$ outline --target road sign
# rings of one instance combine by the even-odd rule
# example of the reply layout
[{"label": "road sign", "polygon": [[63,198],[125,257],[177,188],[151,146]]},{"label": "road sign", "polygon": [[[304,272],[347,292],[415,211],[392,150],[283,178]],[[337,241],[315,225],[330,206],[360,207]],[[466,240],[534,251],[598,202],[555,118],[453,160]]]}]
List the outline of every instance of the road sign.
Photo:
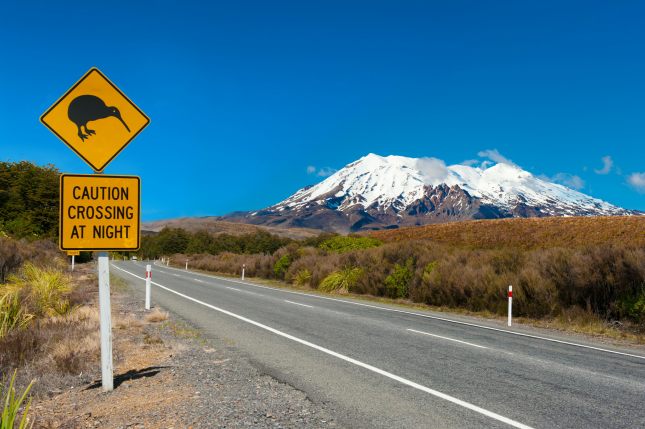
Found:
[{"label": "road sign", "polygon": [[41,122],[46,126],[97,172],[102,171],[150,122],[149,118],[104,75],[96,68],[92,68],[52,106],[41,117]]},{"label": "road sign", "polygon": [[140,205],[140,177],[132,176],[85,175],[62,174],[60,180],[60,247],[62,251],[75,250],[139,250]]}]

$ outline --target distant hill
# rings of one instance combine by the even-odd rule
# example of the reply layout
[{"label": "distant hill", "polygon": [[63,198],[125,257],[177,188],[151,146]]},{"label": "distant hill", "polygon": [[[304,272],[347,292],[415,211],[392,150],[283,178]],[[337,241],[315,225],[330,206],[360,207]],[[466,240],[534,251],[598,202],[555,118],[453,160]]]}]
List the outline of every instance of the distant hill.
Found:
[{"label": "distant hill", "polygon": [[431,158],[413,158],[370,154],[346,166],[318,184],[300,190],[285,200],[273,206],[253,212],[233,213],[220,219],[264,226],[311,228],[343,233],[380,229],[388,229],[464,220],[564,216],[579,216],[638,215],[643,213],[618,207],[580,192],[535,176],[514,165],[504,163],[488,166],[444,165],[441,161]]},{"label": "distant hill", "polygon": [[142,223],[142,232],[145,234],[159,232],[165,227],[174,228],[181,228],[190,232],[195,232],[204,230],[214,234],[223,234],[238,235],[251,234],[260,231],[265,231],[278,236],[293,239],[304,239],[320,234],[319,230],[300,228],[283,228],[263,226],[258,226],[242,223],[223,221],[216,217],[187,217],[180,218],[147,222]]},{"label": "distant hill", "polygon": [[645,247],[645,216],[613,216],[609,217],[562,217],[466,221],[370,232],[369,235],[385,242],[404,241],[414,239],[425,239],[440,243],[461,247],[485,249],[512,247],[525,249],[563,247],[572,248],[593,245],[612,244]]}]

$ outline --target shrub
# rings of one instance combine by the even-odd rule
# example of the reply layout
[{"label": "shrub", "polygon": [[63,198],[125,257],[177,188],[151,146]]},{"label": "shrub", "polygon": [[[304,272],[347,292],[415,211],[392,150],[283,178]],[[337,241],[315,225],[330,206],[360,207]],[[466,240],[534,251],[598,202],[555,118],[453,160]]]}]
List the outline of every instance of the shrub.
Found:
[{"label": "shrub", "polygon": [[26,311],[21,304],[19,294],[20,290],[16,288],[10,288],[4,287],[5,291],[0,296],[0,340],[9,332],[15,329],[22,329],[28,326],[34,316]]},{"label": "shrub", "polygon": [[15,241],[7,238],[0,237],[0,284],[5,282],[8,275],[14,270],[19,267],[23,260],[23,258]]},{"label": "shrub", "polygon": [[413,276],[413,261],[410,257],[404,265],[395,264],[393,272],[385,278],[386,291],[386,295],[391,298],[404,298],[408,296],[409,290],[409,286]]},{"label": "shrub", "polygon": [[354,250],[366,249],[379,246],[383,243],[381,241],[370,237],[342,236],[336,236],[323,241],[318,247],[329,252],[343,253]]},{"label": "shrub", "polygon": [[298,271],[293,278],[293,283],[301,286],[310,285],[310,284],[312,277],[312,273],[307,269],[305,268]]},{"label": "shrub", "polygon": [[66,296],[71,290],[71,278],[66,274],[56,268],[44,267],[38,267],[31,263],[26,263],[22,268],[20,276],[11,277],[10,281],[15,287],[28,290],[27,304],[37,316],[52,316],[65,314],[71,309],[70,304]]},{"label": "shrub", "polygon": [[358,280],[364,273],[363,269],[356,267],[354,268],[346,268],[328,275],[320,284],[318,288],[319,290],[327,292],[342,292],[346,293],[352,291]]},{"label": "shrub", "polygon": [[289,255],[285,254],[278,259],[274,265],[273,269],[274,273],[277,278],[284,279],[285,274],[291,263],[291,259]]}]

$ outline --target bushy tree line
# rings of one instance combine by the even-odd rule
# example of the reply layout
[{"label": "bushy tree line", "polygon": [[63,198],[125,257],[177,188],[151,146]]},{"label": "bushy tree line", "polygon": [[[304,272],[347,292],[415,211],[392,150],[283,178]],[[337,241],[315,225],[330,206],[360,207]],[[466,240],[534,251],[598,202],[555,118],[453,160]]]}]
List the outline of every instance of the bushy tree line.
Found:
[{"label": "bushy tree line", "polygon": [[177,253],[188,254],[219,254],[223,252],[230,252],[240,254],[272,254],[280,248],[290,243],[291,239],[280,237],[264,231],[258,231],[254,233],[239,235],[221,234],[215,235],[205,231],[198,231],[194,233],[178,228],[163,228],[158,234],[143,236],[139,253],[145,258],[156,258]]},{"label": "bushy tree line", "polygon": [[0,162],[0,236],[6,234],[19,238],[55,238],[58,234],[59,182],[59,171],[52,165],[41,167],[26,161],[20,162]]}]

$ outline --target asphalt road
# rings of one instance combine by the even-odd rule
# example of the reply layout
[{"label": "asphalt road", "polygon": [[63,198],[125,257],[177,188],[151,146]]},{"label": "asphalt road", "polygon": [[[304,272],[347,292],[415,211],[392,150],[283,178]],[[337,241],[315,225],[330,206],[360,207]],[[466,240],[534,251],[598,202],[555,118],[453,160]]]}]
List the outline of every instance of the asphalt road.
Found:
[{"label": "asphalt road", "polygon": [[[492,427],[645,428],[645,354],[643,350],[621,349],[572,337],[559,336],[524,327],[507,328],[503,325],[476,319],[406,309],[363,301],[300,293],[187,271],[153,265],[152,301],[199,326],[208,335],[223,339],[245,353],[266,373],[305,392],[312,400],[323,402],[344,425],[357,428],[463,428]],[[145,262],[112,262],[111,272],[135,285],[136,297],[143,307]]]}]

